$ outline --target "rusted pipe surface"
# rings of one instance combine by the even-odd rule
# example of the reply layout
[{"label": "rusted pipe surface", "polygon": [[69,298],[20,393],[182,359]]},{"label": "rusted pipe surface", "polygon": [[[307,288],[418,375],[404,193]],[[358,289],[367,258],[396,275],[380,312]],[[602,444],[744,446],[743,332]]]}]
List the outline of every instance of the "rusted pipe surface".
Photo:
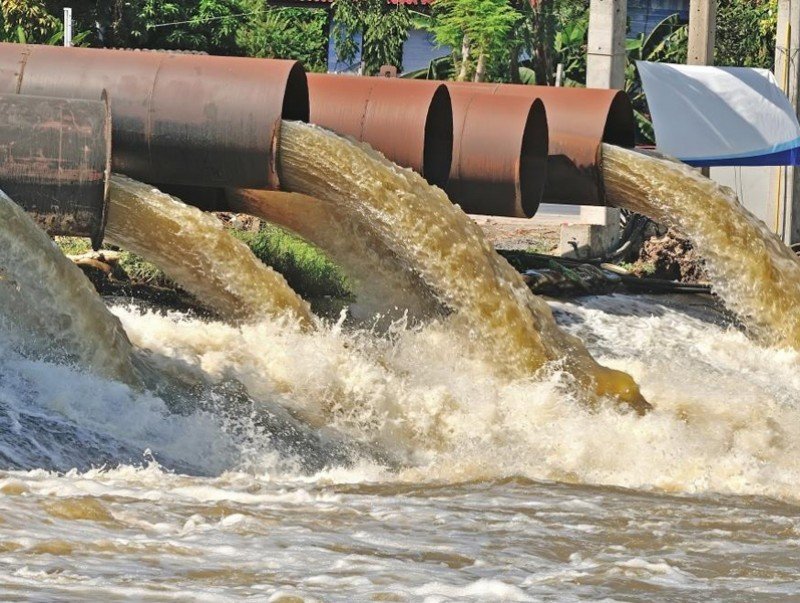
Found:
[{"label": "rusted pipe surface", "polygon": [[451,199],[469,213],[518,217],[529,217],[535,214],[543,194],[547,173],[548,147],[548,129],[544,106],[540,100],[522,97],[503,97],[485,94],[473,87],[448,85],[453,107],[454,128],[453,157],[450,177],[445,189]]},{"label": "rusted pipe surface", "polygon": [[430,81],[402,80],[394,78],[362,77],[322,74],[308,74],[311,122],[339,133],[367,143],[400,166],[409,167],[422,174],[430,184],[444,186],[450,173],[453,131],[453,119],[450,97],[447,89],[442,83]]},{"label": "rusted pipe surface", "polygon": [[450,87],[466,87],[498,96],[541,99],[545,105],[549,130],[549,154],[547,183],[544,193],[544,201],[554,203],[605,205],[605,197],[599,165],[601,159],[600,146],[603,142],[631,148],[634,144],[635,125],[632,107],[626,93],[616,90],[553,87],[504,84],[453,83]]},{"label": "rusted pipe surface", "polygon": [[102,89],[108,90],[112,103],[114,135],[113,169],[147,182],[261,188],[278,186],[274,152],[281,118],[308,120],[307,84],[304,71],[298,62],[232,57],[9,44],[0,44],[0,92],[76,98],[96,98]]},{"label": "rusted pipe surface", "polygon": [[78,100],[12,95],[0,95],[0,189],[30,213],[49,234],[91,237],[95,249],[101,244],[105,223],[107,200],[107,180],[110,168],[111,120],[106,100]]}]

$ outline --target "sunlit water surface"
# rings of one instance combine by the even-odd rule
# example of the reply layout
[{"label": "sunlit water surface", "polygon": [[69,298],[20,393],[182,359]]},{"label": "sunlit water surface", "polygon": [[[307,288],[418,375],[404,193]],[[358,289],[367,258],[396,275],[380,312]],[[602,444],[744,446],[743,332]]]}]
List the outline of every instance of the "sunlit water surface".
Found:
[{"label": "sunlit water surface", "polygon": [[288,409],[318,433],[336,432],[367,447],[362,459],[347,467],[330,457],[329,469],[311,469],[301,453],[284,451],[280,436],[247,415],[234,421],[223,400],[206,399],[199,411],[175,415],[160,398],[65,367],[25,359],[0,349],[0,452],[5,466],[82,468],[65,474],[38,469],[0,472],[0,597],[4,600],[292,600],[566,600],[588,599],[709,601],[724,598],[787,600],[796,595],[800,568],[800,446],[798,353],[758,347],[692,298],[657,299],[616,296],[552,305],[561,325],[582,338],[601,363],[631,372],[656,410],[643,419],[611,408],[592,411],[570,397],[557,370],[543,379],[498,381],[484,365],[457,357],[446,325],[413,330],[400,326],[385,336],[352,333],[334,323],[313,336],[270,322],[238,328],[176,314],[165,315],[127,306],[114,307],[133,343],[163,370],[187,371],[209,381],[238,380],[258,403]]}]

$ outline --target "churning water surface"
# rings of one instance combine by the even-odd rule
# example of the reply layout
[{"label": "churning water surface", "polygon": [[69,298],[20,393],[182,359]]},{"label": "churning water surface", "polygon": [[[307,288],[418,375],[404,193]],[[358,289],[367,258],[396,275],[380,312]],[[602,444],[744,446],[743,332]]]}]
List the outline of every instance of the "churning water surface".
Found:
[{"label": "churning water surface", "polygon": [[[24,359],[7,350],[0,355],[0,406],[5,436],[0,454],[11,456],[23,448],[40,451],[42,466],[85,468],[59,475],[42,469],[0,472],[0,597],[45,600],[221,600],[299,597],[311,600],[567,600],[609,598],[620,600],[705,600],[732,597],[785,600],[795,594],[800,564],[798,501],[800,394],[796,352],[760,348],[704,307],[685,312],[690,300],[615,296],[552,304],[560,325],[582,338],[599,361],[633,373],[656,408],[644,418],[609,407],[592,411],[570,396],[557,373],[544,381],[501,381],[481,363],[456,357],[451,333],[439,324],[409,330],[399,323],[387,338],[345,330],[335,323],[309,334],[273,321],[238,327],[129,306],[114,307],[133,343],[167,368],[172,364],[216,383],[236,378],[256,400],[296,409],[310,426],[315,415],[333,418],[316,433],[332,428],[368,445],[353,463],[333,461],[321,471],[298,450],[287,452],[280,432],[257,420],[258,412],[231,414],[210,388],[200,410],[173,414],[162,400],[68,367]],[[373,444],[391,453],[385,458],[371,454]]]}]

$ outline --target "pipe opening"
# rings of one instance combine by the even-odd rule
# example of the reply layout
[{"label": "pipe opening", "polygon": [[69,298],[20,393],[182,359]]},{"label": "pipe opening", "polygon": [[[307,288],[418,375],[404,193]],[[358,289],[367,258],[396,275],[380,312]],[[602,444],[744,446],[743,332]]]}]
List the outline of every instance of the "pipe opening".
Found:
[{"label": "pipe opening", "polygon": [[635,145],[635,122],[633,109],[628,95],[622,91],[618,91],[615,95],[609,107],[606,117],[606,123],[603,133],[602,142],[624,147],[631,148]]},{"label": "pipe opening", "polygon": [[309,94],[307,78],[305,70],[299,62],[295,62],[289,72],[286,85],[282,109],[282,118],[288,120],[293,120],[309,122],[310,109],[309,106]]},{"label": "pipe opening", "polygon": [[425,135],[423,157],[423,175],[430,184],[443,188],[449,177],[452,159],[453,137],[453,113],[450,95],[445,86],[441,85],[436,90],[432,97],[425,125]]},{"label": "pipe opening", "polygon": [[524,128],[521,145],[518,180],[519,184],[519,196],[522,210],[526,217],[532,217],[537,211],[543,195],[547,178],[547,169],[549,142],[548,127],[545,107],[542,101],[537,98],[532,104]]}]

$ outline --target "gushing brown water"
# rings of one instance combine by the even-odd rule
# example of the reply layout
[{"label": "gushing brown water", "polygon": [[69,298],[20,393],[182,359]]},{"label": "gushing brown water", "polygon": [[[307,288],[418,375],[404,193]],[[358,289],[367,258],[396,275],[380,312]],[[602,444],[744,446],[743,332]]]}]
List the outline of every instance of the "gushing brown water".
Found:
[{"label": "gushing brown water", "polygon": [[120,175],[113,175],[110,184],[110,197],[106,241],[139,255],[159,266],[177,284],[193,294],[203,303],[226,317],[244,319],[281,316],[290,318],[307,327],[313,324],[310,308],[289,286],[281,275],[259,261],[245,244],[230,235],[217,219],[148,185]]},{"label": "gushing brown water", "polygon": [[356,318],[368,319],[379,313],[391,316],[406,310],[411,318],[425,318],[441,311],[439,304],[418,276],[398,263],[393,254],[369,227],[359,222],[357,216],[341,208],[337,211],[326,201],[295,193],[239,189],[228,191],[227,200],[232,209],[259,217],[289,229],[313,244],[325,250],[336,263],[343,268],[352,284],[357,302],[352,310]]},{"label": "gushing brown water", "polygon": [[603,170],[607,194],[612,204],[646,215],[660,222],[674,227],[689,237],[702,253],[715,291],[730,309],[737,313],[759,341],[765,344],[790,347],[800,350],[800,263],[794,253],[760,221],[742,206],[731,189],[721,186],[684,164],[670,160],[657,158],[609,145],[603,145]]},{"label": "gushing brown water", "polygon": [[550,362],[559,361],[588,390],[600,396],[610,396],[629,404],[641,412],[649,408],[631,376],[598,365],[579,340],[559,330],[546,303],[531,293],[518,273],[502,258],[496,254],[479,229],[440,189],[430,186],[422,177],[410,170],[400,168],[366,145],[356,144],[325,130],[296,122],[282,122],[278,159],[279,174],[285,189],[328,200],[332,207],[357,214],[404,264],[419,275],[440,300],[454,311],[456,319],[470,336],[474,353],[480,354],[495,371],[513,378],[531,375]]},{"label": "gushing brown water", "polygon": [[31,352],[74,356],[85,366],[104,376],[134,385],[140,383],[132,359],[132,347],[118,319],[110,313],[86,277],[60,250],[23,210],[0,191],[0,305],[13,330],[22,330],[22,348]]}]

